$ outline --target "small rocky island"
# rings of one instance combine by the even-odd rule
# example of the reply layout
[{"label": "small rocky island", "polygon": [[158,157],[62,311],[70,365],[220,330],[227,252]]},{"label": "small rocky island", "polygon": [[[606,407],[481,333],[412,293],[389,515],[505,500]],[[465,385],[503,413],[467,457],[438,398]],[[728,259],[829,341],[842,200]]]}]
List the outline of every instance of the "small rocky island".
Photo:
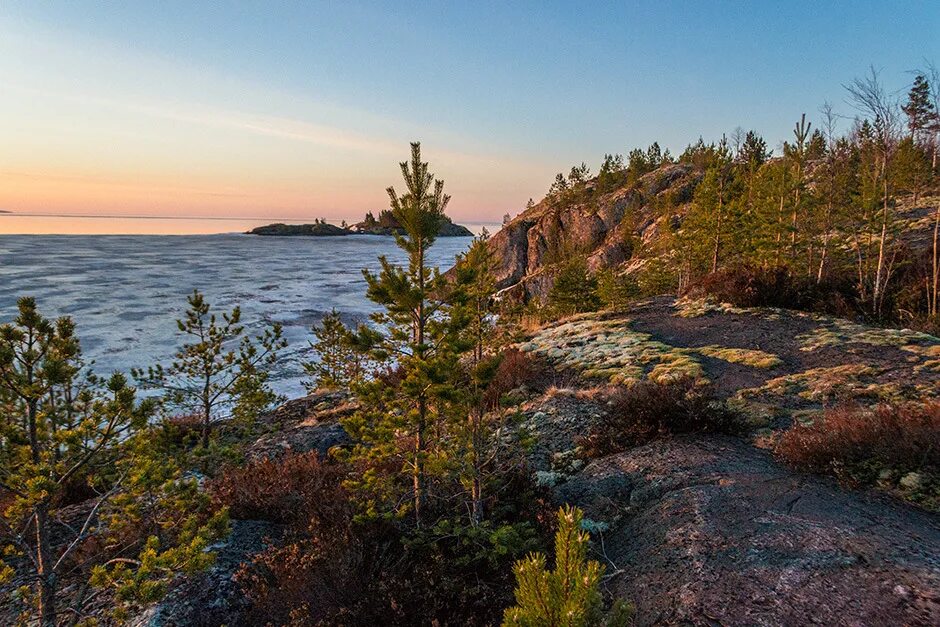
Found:
[{"label": "small rocky island", "polygon": [[[371,212],[366,214],[364,221],[348,226],[344,222],[340,227],[329,223],[319,218],[313,224],[296,224],[292,225],[277,223],[255,228],[247,234],[269,236],[342,236],[358,234],[364,234],[390,236],[402,232],[402,228],[389,210],[385,210],[380,213],[378,220]],[[437,236],[444,237],[472,237],[473,233],[464,226],[456,224],[448,217],[444,216]]]}]

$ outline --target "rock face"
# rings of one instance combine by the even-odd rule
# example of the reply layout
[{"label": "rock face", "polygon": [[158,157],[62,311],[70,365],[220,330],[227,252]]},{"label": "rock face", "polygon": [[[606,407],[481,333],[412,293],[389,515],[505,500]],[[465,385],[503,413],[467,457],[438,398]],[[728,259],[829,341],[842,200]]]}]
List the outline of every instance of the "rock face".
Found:
[{"label": "rock face", "polygon": [[[689,369],[712,380],[720,397],[730,399],[764,431],[787,427],[793,417],[847,397],[864,404],[887,400],[935,398],[940,392],[939,339],[912,331],[872,328],[833,318],[769,309],[736,309],[659,297],[620,313],[581,315],[540,330],[520,348],[537,353],[560,366],[581,371],[600,386],[594,391],[578,388],[552,391],[524,405],[519,427],[534,440],[529,456],[539,482],[551,487],[556,502],[581,506],[594,536],[594,558],[607,565],[607,592],[636,603],[638,625],[940,625],[940,516],[879,492],[844,489],[828,478],[800,473],[783,465],[748,438],[712,435],[666,437],[628,451],[586,461],[579,457],[578,441],[609,409],[602,393],[609,381],[648,378]],[[918,476],[907,476],[895,495],[917,489]]]},{"label": "rock face", "polygon": [[793,473],[742,440],[717,436],[661,440],[628,452],[597,460],[554,490],[559,499],[583,507],[586,516],[604,528],[602,549],[609,573],[617,573],[607,582],[611,593],[637,603],[639,624],[754,625],[806,624],[855,625],[936,625],[940,620],[940,519],[880,495],[846,492],[827,480]]},{"label": "rock face", "polygon": [[339,423],[340,419],[351,414],[358,407],[351,401],[349,393],[339,392],[318,392],[302,398],[289,401],[263,418],[272,428],[269,433],[261,437],[249,447],[246,454],[249,459],[274,458],[287,454],[298,454],[316,450],[323,458],[334,445],[342,447],[351,444],[351,440]]},{"label": "rock face", "polygon": [[692,193],[702,175],[691,166],[684,164],[670,164],[639,178],[635,184],[620,188],[587,202],[558,207],[550,197],[525,211],[507,224],[488,241],[498,265],[496,272],[497,284],[504,297],[528,298],[544,298],[551,286],[551,276],[544,276],[547,253],[561,243],[574,249],[587,252],[589,269],[594,271],[619,265],[630,258],[636,241],[646,242],[656,235],[658,222],[672,216],[658,216],[654,208],[657,198],[667,195],[681,207],[691,200]]},{"label": "rock face", "polygon": [[243,615],[249,609],[249,602],[234,576],[241,564],[277,540],[281,532],[278,526],[268,522],[233,520],[230,535],[216,548],[215,562],[207,571],[184,578],[162,600],[131,620],[129,624],[135,627],[154,627],[244,625]]}]

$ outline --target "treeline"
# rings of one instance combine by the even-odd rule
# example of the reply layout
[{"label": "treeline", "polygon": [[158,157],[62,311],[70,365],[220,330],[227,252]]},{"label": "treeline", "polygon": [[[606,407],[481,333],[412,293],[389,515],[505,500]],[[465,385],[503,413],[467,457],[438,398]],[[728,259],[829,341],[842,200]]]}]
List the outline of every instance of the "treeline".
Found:
[{"label": "treeline", "polygon": [[[575,166],[567,177],[558,173],[546,201],[557,207],[591,202],[610,190],[634,183],[642,176],[668,163],[690,164],[703,175],[691,198],[657,198],[654,209],[663,220],[664,234],[653,247],[635,249],[634,256],[645,261],[640,271],[623,281],[621,292],[638,294],[683,293],[709,275],[723,272],[728,276],[751,276],[754,283],[770,283],[779,290],[781,273],[786,274],[787,289],[801,303],[840,314],[937,330],[940,257],[937,238],[940,225],[940,204],[933,195],[924,206],[925,195],[936,193],[940,175],[937,158],[940,135],[940,73],[932,67],[916,76],[908,93],[900,100],[887,91],[874,70],[844,87],[853,112],[847,131],[838,131],[842,119],[829,104],[822,106],[816,125],[803,115],[796,122],[791,136],[776,154],[756,131],[738,131],[709,145],[700,139],[675,159],[654,144],[647,150],[633,150],[626,161],[618,155],[606,155],[597,177],[592,179],[586,165]],[[909,235],[918,231],[922,241],[913,242]]]}]

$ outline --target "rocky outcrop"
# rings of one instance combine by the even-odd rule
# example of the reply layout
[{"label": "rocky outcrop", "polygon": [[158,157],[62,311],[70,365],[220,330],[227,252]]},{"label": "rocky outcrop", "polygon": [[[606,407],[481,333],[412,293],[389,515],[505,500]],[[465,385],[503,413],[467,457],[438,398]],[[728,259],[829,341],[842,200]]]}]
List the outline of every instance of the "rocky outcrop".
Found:
[{"label": "rocky outcrop", "polygon": [[634,183],[601,195],[588,193],[585,200],[567,200],[563,202],[547,197],[509,222],[488,241],[498,265],[496,272],[497,286],[503,297],[513,297],[521,299],[544,298],[551,286],[550,266],[554,252],[562,248],[586,253],[589,268],[593,271],[616,266],[628,260],[634,252],[634,242],[649,242],[655,235],[659,221],[673,217],[659,215],[657,199],[668,196],[671,204],[681,213],[702,175],[689,164],[670,164],[641,177]]},{"label": "rocky outcrop", "polygon": [[[388,224],[384,222],[374,220],[370,221],[366,220],[353,225],[349,227],[350,231],[354,233],[391,236],[397,233],[402,234],[403,230],[394,224]],[[473,233],[465,227],[454,223],[449,217],[444,216],[437,233],[439,237],[472,237]]]},{"label": "rocky outcrop", "polygon": [[306,397],[289,401],[261,419],[269,425],[269,432],[249,446],[246,455],[249,459],[274,458],[289,454],[297,454],[316,451],[324,458],[332,447],[347,447],[352,441],[339,423],[340,419],[352,414],[358,407],[347,392],[317,392]]},{"label": "rocky outcrop", "polygon": [[[368,222],[364,221],[348,227],[334,225],[324,222],[319,222],[311,224],[289,224],[278,223],[254,228],[246,233],[251,235],[272,236],[342,236],[358,234],[391,236],[402,230],[393,226],[383,225],[377,222]],[[438,232],[438,237],[472,237],[473,233],[464,226],[453,223],[450,219],[445,217]]]},{"label": "rocky outcrop", "polygon": [[278,540],[281,534],[280,526],[265,521],[233,520],[230,534],[226,539],[213,548],[215,552],[215,561],[208,570],[182,578],[159,603],[153,605],[130,620],[129,624],[135,627],[156,627],[238,625],[245,625],[244,615],[250,607],[250,601],[245,595],[241,586],[235,579],[235,574],[241,565]]},{"label": "rocky outcrop", "polygon": [[600,556],[607,564],[609,592],[637,604],[639,624],[751,625],[810,624],[849,625],[935,625],[940,623],[940,518],[877,494],[847,492],[828,480],[796,474],[742,440],[717,435],[660,440],[632,451],[597,460],[554,490],[559,500],[581,506],[597,532]]},{"label": "rocky outcrop", "polygon": [[351,230],[323,222],[319,222],[312,224],[297,224],[291,225],[279,223],[258,227],[248,232],[248,234],[266,236],[342,236],[351,235]]}]

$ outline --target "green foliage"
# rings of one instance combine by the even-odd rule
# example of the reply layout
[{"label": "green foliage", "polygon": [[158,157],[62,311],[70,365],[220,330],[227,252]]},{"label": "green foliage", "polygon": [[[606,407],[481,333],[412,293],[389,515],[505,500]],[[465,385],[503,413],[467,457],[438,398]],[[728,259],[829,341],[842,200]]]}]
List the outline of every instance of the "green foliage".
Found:
[{"label": "green foliage", "polygon": [[912,138],[921,139],[935,129],[940,122],[937,117],[938,113],[935,108],[931,98],[931,86],[924,75],[918,73],[909,92],[907,102],[901,107],[908,119],[907,125]]},{"label": "green foliage", "polygon": [[598,287],[596,279],[588,272],[586,261],[583,257],[575,256],[563,262],[557,270],[553,284],[548,297],[548,306],[555,316],[561,316],[597,310],[601,303],[597,291]]},{"label": "green foliage", "polygon": [[222,419],[233,419],[241,425],[249,424],[263,411],[280,399],[268,386],[269,370],[276,363],[279,351],[287,346],[279,324],[275,324],[254,338],[247,336],[241,322],[241,312],[239,306],[218,318],[201,293],[195,291],[187,300],[189,306],[183,319],[177,321],[178,329],[187,339],[178,350],[174,361],[166,368],[158,364],[145,370],[134,370],[133,375],[145,385],[164,390],[163,408],[172,412],[199,415],[202,421],[201,447],[209,449],[212,422]]},{"label": "green foliage", "polygon": [[615,309],[622,308],[640,295],[640,288],[635,278],[622,274],[618,274],[614,269],[607,269],[597,273],[596,277],[597,285],[597,296],[603,308]]},{"label": "green foliage", "polygon": [[309,345],[317,357],[316,361],[303,362],[304,371],[312,378],[306,384],[310,391],[334,389],[349,390],[353,383],[361,379],[365,374],[364,370],[366,366],[364,356],[353,348],[349,330],[344,325],[338,312],[334,309],[324,317],[319,326],[315,326],[313,330],[317,341]]},{"label": "green foliage", "polygon": [[[137,590],[144,595],[118,594],[114,605],[119,609],[127,602],[152,600],[162,592],[162,585],[178,571],[201,567],[211,557],[205,550],[208,544],[195,538],[217,537],[224,523],[224,511],[214,517],[200,506],[194,483],[183,482],[174,463],[153,444],[158,439],[148,423],[157,408],[152,400],[137,401],[136,392],[119,373],[103,381],[86,370],[71,319],[48,320],[39,313],[33,298],[21,298],[17,320],[0,328],[0,488],[11,497],[0,514],[6,558],[19,558],[2,569],[5,576],[12,576],[14,563],[30,583],[23,600],[32,606],[42,625],[55,625],[60,609],[67,605],[80,614],[84,598],[65,596],[63,577],[76,577],[74,568],[79,561],[96,571],[90,582],[96,585],[113,564],[121,563],[125,577],[150,582]],[[81,501],[87,502],[78,515],[63,508]],[[152,532],[163,539],[159,546],[144,539]],[[156,560],[160,568],[148,566]]]},{"label": "green foliage", "polygon": [[439,468],[443,452],[438,442],[429,438],[447,419],[447,403],[455,397],[454,378],[463,338],[464,316],[457,315],[448,299],[449,285],[439,271],[426,266],[426,252],[434,242],[449,197],[443,193],[444,184],[429,172],[427,163],[421,161],[420,144],[414,142],[410,162],[400,163],[407,192],[400,196],[393,187],[388,188],[392,211],[405,233],[396,237],[397,245],[408,254],[408,268],[396,267],[380,256],[381,269],[378,274],[362,271],[368,285],[367,297],[384,309],[371,317],[377,328],[361,325],[353,338],[354,346],[394,373],[354,386],[364,408],[342,424],[358,443],[352,454],[354,458],[370,460],[375,463],[398,463],[402,472],[412,477],[410,498],[404,498],[395,478],[369,471],[353,482],[362,492],[369,514],[404,514],[403,504],[410,503],[418,526],[422,521],[422,509],[426,501],[427,475]]},{"label": "green foliage", "polygon": [[558,517],[559,526],[555,541],[555,565],[553,570],[548,570],[546,557],[542,554],[532,554],[514,566],[517,582],[515,606],[506,610],[503,625],[523,627],[587,627],[595,625],[626,625],[633,608],[620,602],[605,616],[599,587],[605,568],[596,561],[587,559],[589,536],[582,528],[583,515],[580,509],[568,506],[559,510]]}]

